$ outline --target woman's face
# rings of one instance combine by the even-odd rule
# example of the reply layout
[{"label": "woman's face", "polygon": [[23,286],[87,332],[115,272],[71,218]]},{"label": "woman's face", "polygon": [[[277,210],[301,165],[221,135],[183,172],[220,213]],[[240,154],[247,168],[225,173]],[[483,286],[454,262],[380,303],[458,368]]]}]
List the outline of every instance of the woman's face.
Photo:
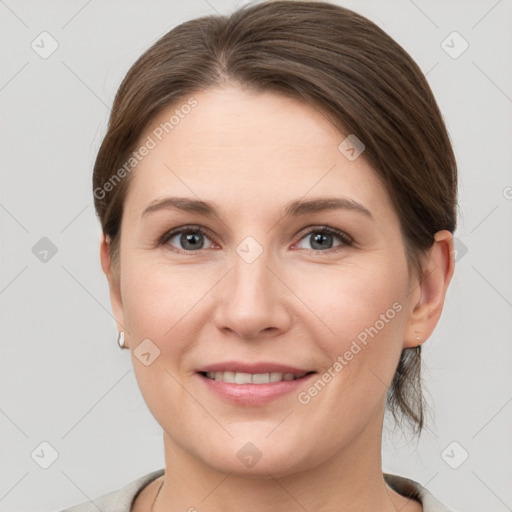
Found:
[{"label": "woman's face", "polygon": [[[121,231],[119,289],[112,290],[114,312],[126,332],[138,384],[150,410],[163,429],[166,448],[187,454],[212,468],[226,472],[281,475],[314,467],[339,452],[379,447],[386,394],[406,341],[413,339],[408,319],[421,294],[409,274],[398,220],[385,189],[368,163],[344,142],[348,134],[339,134],[314,107],[270,92],[252,93],[233,86],[192,95],[197,103],[184,101],[162,112],[138,141],[148,149],[134,171],[125,202]],[[317,209],[319,199],[341,200],[337,208]],[[301,374],[314,372],[291,382],[283,373]],[[216,381],[201,373],[218,370]],[[209,207],[187,208],[204,201]]]}]

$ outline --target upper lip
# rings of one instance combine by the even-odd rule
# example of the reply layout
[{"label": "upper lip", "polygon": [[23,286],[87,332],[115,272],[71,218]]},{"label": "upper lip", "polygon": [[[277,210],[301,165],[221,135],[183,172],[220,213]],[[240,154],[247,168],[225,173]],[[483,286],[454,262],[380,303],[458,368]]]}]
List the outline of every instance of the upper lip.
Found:
[{"label": "upper lip", "polygon": [[284,373],[301,374],[310,372],[314,370],[289,366],[278,363],[267,362],[251,363],[232,361],[228,361],[224,362],[220,362],[204,366],[198,369],[197,371],[202,373],[213,372],[224,372],[229,371],[241,373],[260,374],[276,372],[274,373]]}]

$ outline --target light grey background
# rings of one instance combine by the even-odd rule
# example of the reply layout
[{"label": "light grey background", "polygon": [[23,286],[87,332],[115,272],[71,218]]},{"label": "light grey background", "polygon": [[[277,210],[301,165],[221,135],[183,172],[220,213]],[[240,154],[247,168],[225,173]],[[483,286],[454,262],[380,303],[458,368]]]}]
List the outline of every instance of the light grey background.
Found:
[{"label": "light grey background", "polygon": [[[99,262],[100,227],[94,213],[91,180],[93,162],[107,124],[109,109],[121,80],[137,57],[163,34],[185,20],[212,13],[229,13],[243,3],[230,0],[158,1],[0,1],[1,73],[0,77],[1,127],[1,195],[0,199],[1,251],[0,301],[1,305],[0,504],[1,512],[54,511],[102,495],[164,465],[161,430],[144,403],[135,380],[128,351],[118,350],[106,283]],[[373,20],[404,46],[426,74],[448,125],[458,161],[460,176],[460,218],[456,234],[459,251],[456,269],[438,328],[424,346],[425,384],[435,414],[419,444],[386,432],[383,453],[384,470],[418,480],[446,505],[463,512],[504,512],[512,509],[512,350],[511,346],[512,120],[512,5],[510,0],[450,1],[338,1]],[[56,51],[44,60],[30,45],[45,30],[59,43]],[[43,263],[31,250],[42,237],[50,238],[58,252]],[[46,470],[41,467],[52,450],[41,442],[48,442],[59,456]],[[457,31],[470,47],[455,59],[465,42],[451,32]]]}]

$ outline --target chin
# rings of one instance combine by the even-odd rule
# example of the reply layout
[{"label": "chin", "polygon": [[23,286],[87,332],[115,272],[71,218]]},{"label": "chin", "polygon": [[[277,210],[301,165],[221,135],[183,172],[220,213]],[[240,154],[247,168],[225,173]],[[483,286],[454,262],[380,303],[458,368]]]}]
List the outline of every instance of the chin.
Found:
[{"label": "chin", "polygon": [[246,465],[237,458],[219,462],[218,460],[212,461],[203,461],[216,471],[230,474],[237,477],[251,479],[270,479],[274,477],[281,477],[293,474],[301,471],[305,469],[302,465],[294,464],[287,459],[286,454],[276,456],[274,454],[270,459],[264,456],[252,465]]},{"label": "chin", "polygon": [[[268,478],[280,476],[284,476],[305,470],[308,465],[308,455],[303,446],[288,445],[280,439],[272,440],[260,434],[256,440],[250,441],[251,437],[238,436],[228,443],[219,443],[214,449],[209,448],[208,457],[204,457],[204,453],[196,455],[206,465],[217,471],[234,475],[245,478]],[[314,467],[315,463],[309,460],[309,466]]]}]

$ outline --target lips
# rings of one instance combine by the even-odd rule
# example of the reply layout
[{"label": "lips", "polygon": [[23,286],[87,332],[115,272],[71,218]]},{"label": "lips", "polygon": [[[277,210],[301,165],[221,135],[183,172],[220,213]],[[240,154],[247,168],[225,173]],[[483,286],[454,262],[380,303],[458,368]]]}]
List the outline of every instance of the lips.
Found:
[{"label": "lips", "polygon": [[237,405],[252,406],[263,405],[296,391],[306,384],[317,372],[308,368],[298,367],[269,362],[251,363],[228,361],[201,367],[196,373],[207,390],[223,400]]}]

